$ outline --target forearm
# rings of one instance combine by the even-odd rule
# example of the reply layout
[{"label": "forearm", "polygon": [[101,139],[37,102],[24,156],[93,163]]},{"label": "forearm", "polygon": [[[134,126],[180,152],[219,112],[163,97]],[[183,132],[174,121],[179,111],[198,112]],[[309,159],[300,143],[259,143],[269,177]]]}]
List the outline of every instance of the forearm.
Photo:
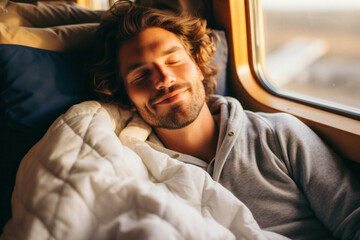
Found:
[{"label": "forearm", "polygon": [[294,166],[294,179],[305,194],[315,214],[332,233],[335,237],[343,239],[359,239],[360,233],[360,183],[344,164],[344,162],[325,145],[321,139],[305,126],[298,126],[292,140],[294,146],[289,154],[289,160]]}]

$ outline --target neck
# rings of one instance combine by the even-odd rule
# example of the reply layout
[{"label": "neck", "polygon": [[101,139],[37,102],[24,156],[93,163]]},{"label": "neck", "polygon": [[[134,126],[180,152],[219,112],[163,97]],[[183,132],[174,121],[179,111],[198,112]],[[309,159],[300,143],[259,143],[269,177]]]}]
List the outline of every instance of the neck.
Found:
[{"label": "neck", "polygon": [[183,128],[179,129],[173,129],[155,128],[155,131],[166,147],[170,149],[196,157],[209,162],[213,159],[216,153],[216,150],[218,138],[218,128],[214,119],[206,103],[201,110],[199,115],[194,122]]}]

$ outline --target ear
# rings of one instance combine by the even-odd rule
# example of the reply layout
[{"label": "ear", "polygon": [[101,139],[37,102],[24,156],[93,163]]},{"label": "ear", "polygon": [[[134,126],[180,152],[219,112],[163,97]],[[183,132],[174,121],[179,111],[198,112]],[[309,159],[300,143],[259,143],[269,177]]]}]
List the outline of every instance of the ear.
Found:
[{"label": "ear", "polygon": [[201,81],[205,80],[204,79],[204,76],[200,68],[196,65],[197,70]]},{"label": "ear", "polygon": [[204,76],[201,70],[200,73],[199,71],[201,81],[203,81],[204,80]]}]

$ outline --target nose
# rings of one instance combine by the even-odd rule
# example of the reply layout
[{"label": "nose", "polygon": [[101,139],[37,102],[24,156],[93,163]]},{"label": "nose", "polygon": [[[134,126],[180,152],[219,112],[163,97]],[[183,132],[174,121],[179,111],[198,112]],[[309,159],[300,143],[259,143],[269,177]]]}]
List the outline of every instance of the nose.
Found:
[{"label": "nose", "polygon": [[156,65],[155,70],[156,68],[156,73],[154,77],[155,77],[154,82],[155,89],[159,90],[168,88],[176,82],[176,78],[172,71],[165,66],[160,65]]}]

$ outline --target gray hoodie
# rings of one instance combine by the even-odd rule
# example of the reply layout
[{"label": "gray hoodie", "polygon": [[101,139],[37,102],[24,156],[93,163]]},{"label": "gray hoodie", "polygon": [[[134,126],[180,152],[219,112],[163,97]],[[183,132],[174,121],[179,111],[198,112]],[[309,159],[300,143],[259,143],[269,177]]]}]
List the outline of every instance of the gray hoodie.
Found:
[{"label": "gray hoodie", "polygon": [[188,163],[194,164],[206,170],[213,178],[227,188],[249,208],[262,229],[279,233],[292,239],[360,239],[360,184],[354,176],[344,167],[343,163],[323,142],[315,133],[304,124],[293,116],[282,113],[256,113],[243,110],[239,102],[235,99],[230,97],[214,96],[209,103],[209,107],[219,126],[219,139],[215,158],[208,164],[199,159],[164,148],[154,134],[150,135],[149,142],[154,148]]}]

